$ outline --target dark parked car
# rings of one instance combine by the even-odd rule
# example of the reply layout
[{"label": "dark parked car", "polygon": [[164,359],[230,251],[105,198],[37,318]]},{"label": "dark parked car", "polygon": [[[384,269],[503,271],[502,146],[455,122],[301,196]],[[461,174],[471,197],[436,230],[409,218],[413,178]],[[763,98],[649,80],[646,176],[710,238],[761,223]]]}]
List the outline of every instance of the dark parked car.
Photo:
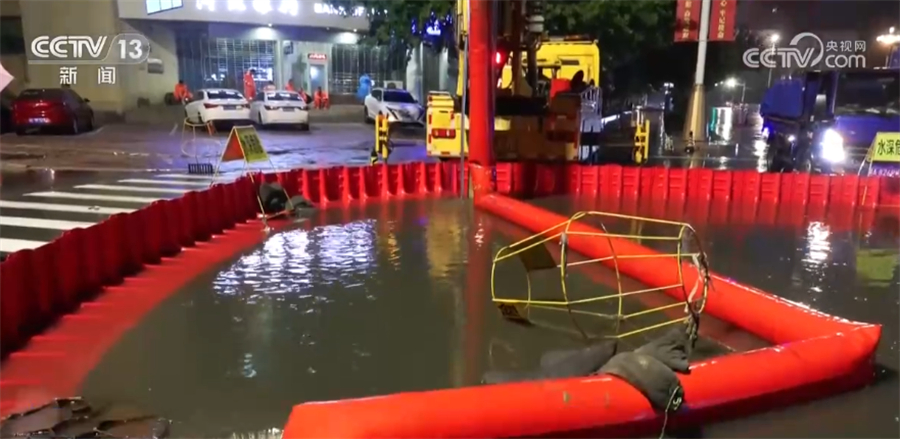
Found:
[{"label": "dark parked car", "polygon": [[12,106],[13,121],[17,135],[24,135],[33,130],[41,131],[47,129],[74,134],[94,130],[94,114],[89,104],[89,100],[81,98],[75,91],[68,88],[47,88],[45,89],[28,89],[19,94]]}]

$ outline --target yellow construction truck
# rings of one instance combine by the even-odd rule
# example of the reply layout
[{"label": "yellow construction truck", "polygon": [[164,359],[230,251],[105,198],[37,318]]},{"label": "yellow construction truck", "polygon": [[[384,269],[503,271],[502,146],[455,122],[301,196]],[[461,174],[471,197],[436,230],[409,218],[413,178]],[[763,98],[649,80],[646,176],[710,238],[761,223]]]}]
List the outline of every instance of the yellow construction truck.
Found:
[{"label": "yellow construction truck", "polygon": [[[577,95],[551,97],[551,83],[556,79],[572,79],[580,70],[585,84],[599,85],[600,73],[600,55],[597,42],[582,37],[546,38],[540,28],[536,28],[531,20],[536,12],[527,10],[532,2],[504,1],[497,4],[503,19],[494,62],[501,73],[498,80],[495,107],[495,156],[499,159],[528,159],[577,160],[578,133],[581,124],[578,118],[582,103]],[[459,132],[464,127],[468,131],[467,108],[462,108],[461,97],[467,82],[464,56],[460,56],[456,96],[446,92],[433,92],[428,95],[426,114],[426,147],[428,155],[442,159],[459,158],[461,149],[468,154],[468,135],[463,143]],[[457,5],[457,42],[462,54],[467,32],[466,0],[458,0]]]}]

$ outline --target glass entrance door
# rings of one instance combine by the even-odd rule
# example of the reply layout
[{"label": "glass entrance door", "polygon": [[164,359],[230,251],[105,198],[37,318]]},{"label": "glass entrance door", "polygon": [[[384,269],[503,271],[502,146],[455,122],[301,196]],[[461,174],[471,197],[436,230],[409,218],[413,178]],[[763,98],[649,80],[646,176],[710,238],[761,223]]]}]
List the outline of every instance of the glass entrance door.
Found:
[{"label": "glass entrance door", "polygon": [[315,93],[320,86],[324,92],[328,92],[328,77],[327,66],[323,64],[310,64],[308,70],[308,79],[307,77],[308,90],[310,94]]}]

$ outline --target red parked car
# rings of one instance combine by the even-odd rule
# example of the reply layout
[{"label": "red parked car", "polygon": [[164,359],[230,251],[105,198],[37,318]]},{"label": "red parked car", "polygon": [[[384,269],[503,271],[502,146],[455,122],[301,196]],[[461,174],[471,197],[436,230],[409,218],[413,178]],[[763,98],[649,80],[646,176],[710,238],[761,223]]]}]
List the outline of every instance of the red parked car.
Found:
[{"label": "red parked car", "polygon": [[46,88],[44,89],[28,89],[20,93],[13,103],[12,108],[13,121],[17,135],[24,135],[33,130],[41,131],[47,129],[66,132],[72,134],[91,131],[94,127],[94,113],[89,105],[89,100],[84,99],[71,89],[67,88]]}]

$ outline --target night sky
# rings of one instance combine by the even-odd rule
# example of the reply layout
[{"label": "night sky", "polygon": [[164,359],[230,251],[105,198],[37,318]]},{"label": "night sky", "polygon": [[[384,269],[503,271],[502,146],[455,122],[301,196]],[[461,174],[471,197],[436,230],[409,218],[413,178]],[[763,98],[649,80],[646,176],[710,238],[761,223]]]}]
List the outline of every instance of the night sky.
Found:
[{"label": "night sky", "polygon": [[855,31],[866,39],[886,32],[890,26],[900,26],[900,2],[893,0],[809,0],[779,1],[756,0],[739,0],[738,23],[753,30],[776,30],[786,35],[807,31]]}]

